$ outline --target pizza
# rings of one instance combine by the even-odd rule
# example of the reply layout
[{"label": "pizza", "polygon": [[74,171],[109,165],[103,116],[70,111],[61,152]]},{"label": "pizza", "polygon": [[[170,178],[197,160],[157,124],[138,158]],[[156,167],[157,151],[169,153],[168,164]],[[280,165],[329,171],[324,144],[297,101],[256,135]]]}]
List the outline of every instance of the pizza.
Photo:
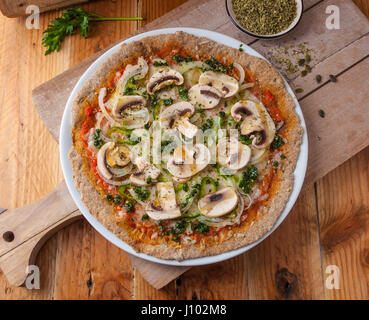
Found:
[{"label": "pizza", "polygon": [[69,153],[75,184],[87,209],[109,230],[137,251],[163,259],[181,260],[219,254],[247,245],[259,239],[272,228],[285,206],[293,187],[294,172],[300,148],[303,131],[292,100],[279,73],[265,60],[205,38],[181,32],[147,37],[121,46],[118,51],[109,57],[80,90],[72,106],[72,147]]}]

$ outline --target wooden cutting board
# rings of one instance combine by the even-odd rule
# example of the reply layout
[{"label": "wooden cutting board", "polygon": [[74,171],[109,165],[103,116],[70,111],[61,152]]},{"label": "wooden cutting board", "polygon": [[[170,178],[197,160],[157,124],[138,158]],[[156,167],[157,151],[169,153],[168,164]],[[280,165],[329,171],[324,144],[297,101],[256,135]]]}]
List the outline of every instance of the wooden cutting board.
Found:
[{"label": "wooden cutting board", "polygon": [[[223,0],[201,1],[190,1],[144,27],[139,32],[165,27],[198,27],[225,33],[250,45],[267,57],[269,51],[282,43],[287,44],[301,43],[307,41],[309,47],[315,50],[317,59],[312,62],[313,72],[304,78],[297,77],[291,81],[291,86],[303,88],[304,92],[298,95],[308,128],[309,140],[309,162],[306,183],[310,183],[321,177],[358,152],[369,143],[367,125],[369,115],[366,111],[369,95],[365,88],[365,84],[368,80],[369,63],[367,50],[369,43],[368,35],[369,27],[368,19],[349,1],[305,1],[305,12],[302,22],[292,35],[278,41],[257,41],[241,33],[231,24],[226,15]],[[52,219],[51,224],[46,223],[43,215],[39,230],[29,229],[29,218],[18,221],[13,217],[21,215],[8,211],[0,217],[6,220],[0,220],[1,226],[13,226],[7,230],[2,227],[1,234],[12,231],[15,236],[13,241],[5,243],[1,242],[0,251],[0,266],[12,282],[19,285],[24,277],[24,265],[17,267],[17,252],[29,252],[18,256],[23,257],[23,264],[33,258],[42,241],[35,236],[51,235],[51,230],[65,225],[70,218],[78,217],[78,213],[63,184],[34,207],[16,209],[22,210],[22,216],[26,216],[25,212],[37,215],[37,211],[59,216]],[[54,137],[58,137],[61,116],[67,99],[71,90],[80,76],[86,69],[102,52],[90,58],[35,89],[33,93],[34,103],[42,119]],[[149,283],[158,288],[180,274],[186,269],[169,268],[172,273],[168,276],[166,267],[135,259],[134,264]],[[341,12],[341,29],[329,31],[325,27],[325,8],[331,4],[339,5]],[[51,211],[47,205],[55,205],[55,193],[63,205],[57,206],[58,210]],[[323,76],[323,82],[319,84],[312,80],[317,73]],[[333,83],[327,79],[329,74],[337,75],[338,83]],[[325,110],[325,118],[319,117],[319,109]]]}]

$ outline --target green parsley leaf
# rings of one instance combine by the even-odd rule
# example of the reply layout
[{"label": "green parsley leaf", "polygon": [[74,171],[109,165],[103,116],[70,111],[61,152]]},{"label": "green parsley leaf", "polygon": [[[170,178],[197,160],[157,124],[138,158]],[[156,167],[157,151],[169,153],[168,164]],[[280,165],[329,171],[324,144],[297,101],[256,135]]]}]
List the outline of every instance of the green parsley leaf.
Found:
[{"label": "green parsley leaf", "polygon": [[43,33],[42,44],[46,49],[45,56],[55,51],[59,51],[61,44],[65,38],[65,37],[73,34],[75,30],[79,29],[81,35],[86,39],[90,30],[89,22],[92,21],[126,20],[130,21],[135,20],[143,20],[143,17],[115,17],[113,18],[105,17],[95,14],[86,12],[80,8],[72,8],[64,11],[61,16],[50,22],[47,28]]}]

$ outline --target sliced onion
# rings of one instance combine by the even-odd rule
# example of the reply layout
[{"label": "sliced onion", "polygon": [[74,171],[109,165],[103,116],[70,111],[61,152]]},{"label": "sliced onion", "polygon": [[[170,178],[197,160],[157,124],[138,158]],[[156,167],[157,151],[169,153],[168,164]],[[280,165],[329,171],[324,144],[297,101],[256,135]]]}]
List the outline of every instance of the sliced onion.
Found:
[{"label": "sliced onion", "polygon": [[239,84],[242,84],[244,82],[245,76],[245,72],[243,68],[240,64],[236,63],[233,63],[233,66],[239,71],[240,75]]},{"label": "sliced onion", "polygon": [[249,203],[245,209],[246,210],[250,208],[253,203],[254,202],[248,194],[245,195],[248,197],[249,201]]},{"label": "sliced onion", "polygon": [[240,87],[240,91],[241,91],[245,90],[254,86],[254,83],[244,83],[246,84],[242,84]]},{"label": "sliced onion", "polygon": [[110,115],[106,109],[104,101],[103,101],[105,97],[107,92],[106,88],[101,88],[99,92],[98,101],[99,102],[99,106],[105,116],[112,125],[115,125],[116,123],[116,122]]},{"label": "sliced onion", "polygon": [[97,167],[97,172],[101,179],[102,179],[107,183],[111,185],[119,186],[121,185],[125,185],[130,183],[130,179],[129,178],[124,180],[120,181],[109,179],[105,179],[101,173],[100,172],[98,168]]},{"label": "sliced onion", "polygon": [[129,164],[122,168],[109,168],[109,169],[114,176],[115,177],[122,177],[127,175],[131,173],[133,169],[133,165],[134,164],[130,163]]}]

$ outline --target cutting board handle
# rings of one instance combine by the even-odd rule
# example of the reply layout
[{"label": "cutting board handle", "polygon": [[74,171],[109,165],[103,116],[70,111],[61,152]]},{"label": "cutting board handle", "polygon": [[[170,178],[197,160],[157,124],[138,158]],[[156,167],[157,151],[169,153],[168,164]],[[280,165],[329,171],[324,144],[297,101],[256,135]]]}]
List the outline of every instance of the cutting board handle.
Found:
[{"label": "cutting board handle", "polygon": [[39,200],[29,205],[13,210],[8,210],[0,214],[0,267],[10,283],[16,286],[21,286],[25,281],[27,277],[26,267],[35,263],[35,259],[39,250],[48,239],[59,230],[82,217],[68,191],[64,181],[51,192]]},{"label": "cutting board handle", "polygon": [[[81,213],[76,206],[68,191],[66,184],[64,181],[51,192],[39,200],[29,205],[13,210],[8,210],[0,214],[0,267],[11,285],[18,286],[23,285],[27,277],[27,267],[34,264],[39,250],[48,239],[58,231],[73,222],[82,217]],[[151,285],[157,289],[160,289],[189,269],[189,267],[169,266],[146,261],[135,256],[129,255],[132,264]]]}]

